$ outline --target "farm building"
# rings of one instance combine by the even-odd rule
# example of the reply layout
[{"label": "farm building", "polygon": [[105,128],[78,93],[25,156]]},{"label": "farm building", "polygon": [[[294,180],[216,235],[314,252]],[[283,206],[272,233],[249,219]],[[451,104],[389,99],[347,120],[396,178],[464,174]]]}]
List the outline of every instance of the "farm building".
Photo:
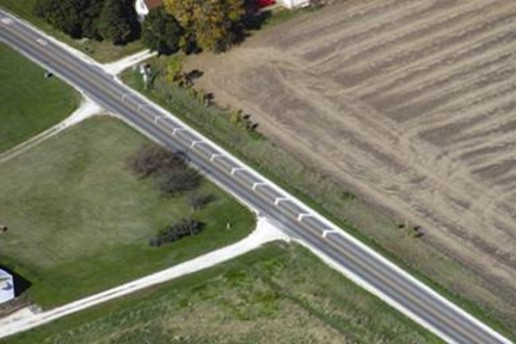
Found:
[{"label": "farm building", "polygon": [[0,304],[7,302],[15,298],[15,292],[14,287],[13,276],[4,270],[0,269]]},{"label": "farm building", "polygon": [[277,3],[285,7],[290,9],[309,6],[308,5],[310,4],[310,0],[277,0],[279,1],[273,0],[256,0],[256,2],[259,8],[264,8],[270,6],[271,6]]},{"label": "farm building", "polygon": [[279,0],[279,4],[280,3],[284,6],[290,9],[294,8],[305,7],[309,5],[310,4],[310,0]]},{"label": "farm building", "polygon": [[135,6],[136,14],[137,12],[139,18],[143,21],[144,17],[149,13],[149,11],[162,5],[162,0],[136,0],[135,2]]}]

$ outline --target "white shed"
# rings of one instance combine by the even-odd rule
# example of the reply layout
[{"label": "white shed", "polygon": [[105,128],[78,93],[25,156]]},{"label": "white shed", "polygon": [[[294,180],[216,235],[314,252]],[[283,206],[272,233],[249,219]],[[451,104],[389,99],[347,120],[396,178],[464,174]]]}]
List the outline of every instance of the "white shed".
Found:
[{"label": "white shed", "polygon": [[279,0],[280,3],[284,6],[290,9],[295,8],[305,7],[309,5],[310,5],[310,0]]},{"label": "white shed", "polygon": [[162,0],[135,0],[135,9],[140,21],[143,21],[145,17],[149,12],[150,10],[158,7],[162,5]]},{"label": "white shed", "polygon": [[0,269],[0,304],[11,300],[15,298],[15,292],[14,287],[13,276],[4,270]]}]

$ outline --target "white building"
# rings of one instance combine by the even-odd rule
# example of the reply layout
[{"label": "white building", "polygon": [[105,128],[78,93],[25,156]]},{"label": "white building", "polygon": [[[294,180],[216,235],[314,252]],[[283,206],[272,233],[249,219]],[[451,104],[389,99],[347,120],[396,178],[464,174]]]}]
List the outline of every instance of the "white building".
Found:
[{"label": "white building", "polygon": [[0,270],[0,304],[7,302],[15,298],[15,292],[14,287],[13,276],[11,275],[7,272],[1,269]]},{"label": "white building", "polygon": [[310,0],[279,0],[279,4],[280,3],[284,6],[290,9],[295,8],[305,7],[309,5],[310,5]]},{"label": "white building", "polygon": [[150,10],[158,7],[162,5],[162,0],[136,0],[135,3],[135,9],[141,22],[149,12]]}]

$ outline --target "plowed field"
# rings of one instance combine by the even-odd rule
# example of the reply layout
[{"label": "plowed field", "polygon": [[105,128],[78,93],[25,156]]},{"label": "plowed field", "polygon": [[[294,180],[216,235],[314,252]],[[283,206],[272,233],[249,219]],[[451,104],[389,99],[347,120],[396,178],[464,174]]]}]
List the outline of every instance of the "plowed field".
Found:
[{"label": "plowed field", "polygon": [[200,81],[202,87],[215,93],[217,101],[236,105],[251,113],[264,133],[302,159],[351,188],[370,201],[425,229],[425,240],[451,255],[514,296],[516,286],[516,0],[390,0],[352,1],[338,2],[317,12],[277,26],[251,39],[242,46],[226,54],[194,61],[206,73]]}]

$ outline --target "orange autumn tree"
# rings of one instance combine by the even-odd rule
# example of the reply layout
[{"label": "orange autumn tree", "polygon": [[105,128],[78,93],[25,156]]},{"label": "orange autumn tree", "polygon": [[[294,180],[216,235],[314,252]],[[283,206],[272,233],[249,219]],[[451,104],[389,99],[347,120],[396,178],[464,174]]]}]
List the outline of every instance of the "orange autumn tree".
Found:
[{"label": "orange autumn tree", "polygon": [[180,43],[183,49],[187,51],[187,46],[193,39],[202,50],[221,51],[226,50],[235,39],[235,33],[239,28],[240,21],[245,13],[244,0],[165,0],[164,3],[166,11],[177,19],[185,31],[185,35]]}]

